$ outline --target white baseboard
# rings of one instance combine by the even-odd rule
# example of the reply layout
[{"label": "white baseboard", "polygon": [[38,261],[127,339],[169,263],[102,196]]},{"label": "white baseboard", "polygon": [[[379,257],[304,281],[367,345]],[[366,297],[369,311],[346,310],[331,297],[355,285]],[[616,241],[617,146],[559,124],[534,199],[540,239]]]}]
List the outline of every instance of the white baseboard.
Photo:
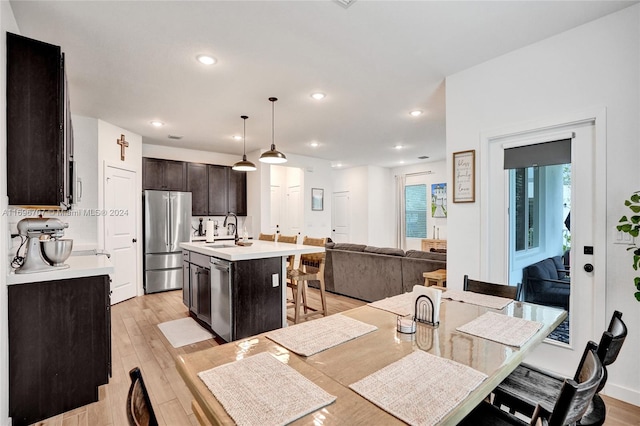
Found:
[{"label": "white baseboard", "polygon": [[602,393],[607,396],[620,400],[633,405],[640,406],[640,391],[632,389],[627,388],[613,384],[607,383]]}]

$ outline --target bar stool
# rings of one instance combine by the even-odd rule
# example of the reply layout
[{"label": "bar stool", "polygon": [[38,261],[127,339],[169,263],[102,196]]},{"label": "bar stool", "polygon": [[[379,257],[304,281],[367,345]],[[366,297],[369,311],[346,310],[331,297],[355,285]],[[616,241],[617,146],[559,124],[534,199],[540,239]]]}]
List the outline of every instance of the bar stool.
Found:
[{"label": "bar stool", "polygon": [[[325,258],[325,253],[301,254],[300,261],[300,267],[297,269],[291,269],[287,271],[288,287],[292,289],[293,299],[288,301],[287,307],[294,307],[294,316],[287,319],[293,320],[296,325],[300,320],[313,315],[327,315],[327,309],[324,278]],[[309,280],[316,280],[320,282],[321,309],[312,307],[308,304],[307,289]],[[304,237],[303,242],[304,245],[324,246],[326,242],[326,238],[312,238]],[[299,312],[301,307],[304,313]]]},{"label": "bar stool", "polygon": [[260,233],[258,239],[261,240],[266,241],[270,241],[275,242],[276,238],[275,240],[276,235],[274,234],[266,234]]},{"label": "bar stool", "polygon": [[[277,242],[296,244],[297,242],[297,235],[288,236],[280,234],[279,234],[277,238]],[[294,265],[295,255],[292,255],[288,257],[287,262],[287,270],[290,270],[294,268]]]}]

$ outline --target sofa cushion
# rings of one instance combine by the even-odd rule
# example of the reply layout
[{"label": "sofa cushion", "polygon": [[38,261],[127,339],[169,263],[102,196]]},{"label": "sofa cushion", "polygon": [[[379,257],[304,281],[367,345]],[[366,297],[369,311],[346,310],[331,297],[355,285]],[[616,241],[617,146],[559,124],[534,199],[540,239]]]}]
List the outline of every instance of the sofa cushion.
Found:
[{"label": "sofa cushion", "polygon": [[405,255],[408,258],[424,259],[433,260],[445,261],[446,263],[447,258],[446,253],[429,252],[417,250],[408,250]]},{"label": "sofa cushion", "polygon": [[559,279],[564,279],[566,275],[565,271],[564,273],[565,267],[561,256],[556,256],[551,258],[554,263],[557,272],[558,278]]},{"label": "sofa cushion", "polygon": [[372,253],[381,254],[404,257],[405,255],[404,251],[402,249],[392,248],[383,248],[371,246],[366,246],[363,251],[366,252]]},{"label": "sofa cushion", "polygon": [[359,244],[345,243],[336,243],[333,247],[334,250],[338,250],[353,251],[361,252],[365,249],[366,245]]}]

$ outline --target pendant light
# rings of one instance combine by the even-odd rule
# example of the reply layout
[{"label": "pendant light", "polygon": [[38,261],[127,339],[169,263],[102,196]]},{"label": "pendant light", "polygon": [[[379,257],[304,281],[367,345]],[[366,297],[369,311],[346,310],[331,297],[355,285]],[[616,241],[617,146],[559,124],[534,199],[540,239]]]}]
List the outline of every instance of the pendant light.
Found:
[{"label": "pendant light", "polygon": [[272,102],[272,142],[270,150],[263,153],[259,159],[260,163],[261,162],[272,164],[279,164],[287,162],[286,156],[282,153],[276,150],[274,139],[274,104],[278,99],[274,97],[270,97],[268,100]]},{"label": "pendant light", "polygon": [[242,161],[237,162],[232,166],[232,170],[239,171],[255,171],[256,167],[253,163],[247,160],[246,151],[246,119],[249,117],[244,115],[240,117],[243,119],[243,156]]}]

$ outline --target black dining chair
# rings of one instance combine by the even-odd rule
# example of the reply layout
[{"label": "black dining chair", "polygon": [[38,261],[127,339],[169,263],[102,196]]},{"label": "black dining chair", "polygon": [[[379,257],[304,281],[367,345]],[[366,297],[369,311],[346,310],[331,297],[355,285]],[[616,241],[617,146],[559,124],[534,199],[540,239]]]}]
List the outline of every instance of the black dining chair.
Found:
[{"label": "black dining chair", "polygon": [[130,426],[157,426],[158,424],[149,396],[148,392],[144,383],[140,369],[136,367],[129,371],[131,383],[128,393],[126,411],[128,420]]},{"label": "black dining chair", "polygon": [[597,354],[597,345],[591,341],[587,344],[574,379],[565,379],[558,394],[549,410],[540,404],[536,405],[529,422],[523,420],[488,402],[484,401],[473,410],[459,425],[466,426],[534,425],[562,426],[574,424],[582,418],[598,388],[599,384],[604,376],[604,368]]},{"label": "black dining chair", "polygon": [[521,285],[513,286],[492,283],[469,279],[468,275],[464,275],[463,290],[487,295],[491,295],[510,299],[519,300]]},{"label": "black dining chair", "polygon": [[[530,417],[538,403],[549,408],[561,390],[564,378],[545,370],[523,363],[514,370],[494,391],[494,406],[507,406],[511,413],[519,412]],[[604,376],[586,412],[580,421],[579,425],[603,425],[606,417],[606,406],[599,393],[603,388],[607,379],[607,372],[606,367],[615,361],[627,336],[627,327],[621,318],[622,312],[615,311],[612,317],[608,328],[603,334],[599,343],[597,353],[604,369]]]}]

